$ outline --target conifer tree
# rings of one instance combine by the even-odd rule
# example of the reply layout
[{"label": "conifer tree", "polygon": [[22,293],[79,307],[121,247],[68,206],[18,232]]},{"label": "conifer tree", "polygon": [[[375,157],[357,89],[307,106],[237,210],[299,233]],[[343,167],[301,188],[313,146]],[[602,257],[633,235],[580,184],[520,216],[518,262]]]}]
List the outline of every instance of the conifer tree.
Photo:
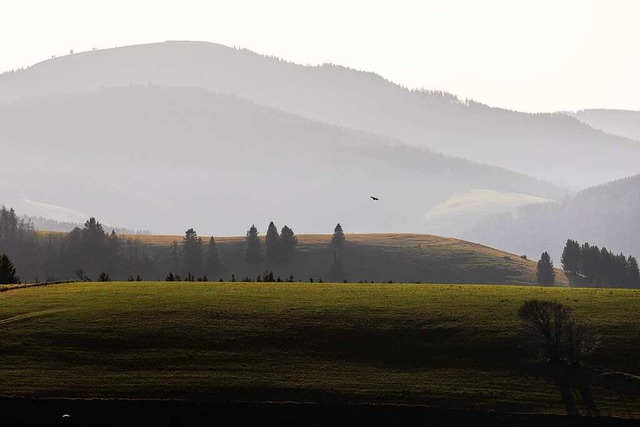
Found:
[{"label": "conifer tree", "polygon": [[16,284],[20,283],[20,279],[16,272],[16,270],[8,256],[4,253],[0,258],[0,284]]},{"label": "conifer tree", "polygon": [[220,259],[218,247],[217,243],[212,235],[210,239],[206,249],[206,260],[205,258],[207,272],[211,274],[219,274],[222,270],[222,263]]},{"label": "conifer tree", "polygon": [[537,279],[539,284],[548,285],[553,285],[555,282],[555,274],[552,261],[547,251],[543,252],[539,261],[537,265]]},{"label": "conifer tree", "polygon": [[280,237],[281,253],[284,260],[290,260],[295,252],[297,244],[297,239],[292,229],[285,225],[282,229]]},{"label": "conifer tree", "polygon": [[572,273],[578,273],[580,268],[580,246],[578,242],[574,240],[567,240],[567,241],[562,254],[561,261],[562,266],[565,271]]},{"label": "conifer tree", "polygon": [[634,287],[636,288],[640,287],[640,273],[637,261],[635,257],[629,256],[627,263],[627,273],[626,286],[630,287]]},{"label": "conifer tree", "polygon": [[334,229],[334,233],[332,237],[331,243],[335,248],[342,249],[343,246],[345,241],[345,236],[341,225],[338,223]]},{"label": "conifer tree", "polygon": [[281,257],[280,254],[280,236],[276,227],[272,220],[268,227],[267,233],[265,238],[266,250],[266,255],[268,262],[273,263],[279,261]]},{"label": "conifer tree", "polygon": [[262,254],[261,241],[260,243],[259,233],[255,225],[252,225],[250,229],[247,231],[246,236],[247,247],[246,252],[246,258],[248,262],[253,263],[260,261]]},{"label": "conifer tree", "polygon": [[185,267],[188,273],[199,274],[202,272],[203,265],[202,254],[202,240],[192,227],[185,232],[185,237],[183,238],[184,248],[184,259]]},{"label": "conifer tree", "polygon": [[600,249],[596,246],[590,246],[588,242],[587,242],[582,245],[581,249],[581,253],[580,272],[583,275],[593,283],[595,283],[597,279],[599,273],[600,267]]}]

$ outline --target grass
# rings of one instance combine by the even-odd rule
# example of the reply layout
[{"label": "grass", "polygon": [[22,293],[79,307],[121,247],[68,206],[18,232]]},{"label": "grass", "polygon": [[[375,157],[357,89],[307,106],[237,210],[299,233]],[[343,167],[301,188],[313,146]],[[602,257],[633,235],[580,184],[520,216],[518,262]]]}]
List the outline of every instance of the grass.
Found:
[{"label": "grass", "polygon": [[[209,397],[219,399],[346,401],[410,403],[521,412],[566,413],[566,401],[544,365],[529,362],[519,347],[517,310],[524,300],[534,298],[557,300],[572,306],[580,317],[600,331],[603,343],[591,360],[591,365],[636,376],[640,375],[640,290],[625,290],[459,285],[182,283],[168,282],[115,282],[62,284],[0,292],[0,395],[48,397],[127,397],[178,398]],[[614,387],[597,377],[588,386],[600,414],[640,418],[640,395]],[[578,394],[574,401],[578,411],[583,411]]]}]

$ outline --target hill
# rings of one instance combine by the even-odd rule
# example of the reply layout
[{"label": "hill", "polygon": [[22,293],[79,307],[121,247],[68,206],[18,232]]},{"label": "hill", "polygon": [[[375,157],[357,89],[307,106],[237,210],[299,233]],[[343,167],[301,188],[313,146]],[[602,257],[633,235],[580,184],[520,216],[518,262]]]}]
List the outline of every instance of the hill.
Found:
[{"label": "hill", "polygon": [[[335,65],[303,66],[264,56],[245,50],[238,50],[215,44],[196,42],[167,42],[81,53],[44,61],[25,70],[0,76],[0,103],[31,97],[92,91],[108,88],[150,84],[165,87],[196,87],[216,92],[231,94],[304,117],[340,126],[388,136],[416,146],[429,148],[447,154],[502,167],[576,189],[581,189],[639,173],[640,167],[635,160],[640,157],[640,146],[625,139],[598,131],[564,114],[528,114],[491,107],[471,101],[464,101],[444,92],[412,91],[394,84],[375,74],[357,71]],[[188,114],[186,108],[179,114]]]},{"label": "hill", "polygon": [[559,261],[566,239],[572,239],[607,248],[617,253],[623,252],[627,255],[640,256],[640,243],[637,238],[640,233],[640,225],[637,220],[640,210],[640,175],[585,190],[560,203],[546,203],[526,206],[518,211],[516,215],[509,214],[495,216],[469,232],[461,233],[460,237],[475,241],[481,241],[489,245],[511,251],[537,257],[544,250],[549,251],[555,260]]},{"label": "hill", "polygon": [[[637,388],[640,363],[637,290],[618,290],[436,285],[176,283],[124,283],[62,284],[0,292],[0,395],[39,397],[188,399],[199,400],[287,401],[416,404],[453,408],[494,410],[503,412],[599,415],[640,418],[640,396]],[[516,311],[525,300],[533,298],[560,301],[574,308],[576,314],[601,332],[602,343],[579,379],[560,381],[559,373],[550,365],[534,363],[519,346],[520,332]]]},{"label": "hill", "polygon": [[[536,262],[488,247],[460,240],[430,235],[406,234],[347,234],[343,256],[347,279],[352,282],[365,281],[385,282],[390,280],[396,282],[517,284],[536,284]],[[332,235],[298,235],[298,248],[295,257],[288,263],[268,265],[264,262],[257,265],[249,265],[245,260],[246,242],[244,237],[216,237],[224,269],[222,278],[228,280],[233,273],[239,281],[247,275],[254,277],[267,269],[274,270],[275,275],[285,280],[291,275],[300,280],[306,281],[310,278],[328,280],[329,268],[333,258],[333,250],[330,244]],[[165,269],[155,274],[162,274],[161,279],[167,274],[172,265],[171,256],[171,245],[173,241],[182,242],[182,236],[141,235],[129,236],[146,245],[148,253]],[[558,270],[556,277],[556,286],[569,286],[569,280]],[[211,280],[217,280],[219,276],[210,276]],[[186,275],[187,271],[179,271],[182,276]],[[208,237],[203,237],[204,242],[208,242]]]},{"label": "hill", "polygon": [[[345,245],[344,261],[347,279],[352,282],[364,281],[387,282],[465,283],[536,284],[536,263],[513,254],[461,240],[429,235],[411,234],[347,234]],[[247,275],[254,277],[268,268],[285,281],[290,275],[306,282],[309,278],[329,280],[329,268],[334,255],[331,246],[331,235],[302,235],[298,236],[298,248],[295,257],[288,263],[269,265],[264,262],[257,265],[249,265],[245,260],[246,243],[244,237],[216,237],[224,267],[223,278],[228,280],[233,273],[239,281]],[[171,245],[173,241],[182,242],[182,236],[143,235],[139,236],[129,236],[146,245],[149,255],[166,268],[171,268]],[[556,286],[569,286],[569,280],[559,270],[556,275]],[[165,275],[169,272],[162,270],[159,274]],[[208,242],[208,237],[203,237],[204,242]],[[180,271],[184,277],[188,272]],[[216,280],[217,276],[209,277]]]},{"label": "hill", "polygon": [[632,139],[640,143],[640,112],[636,111],[618,110],[592,109],[566,113],[569,115],[596,129],[602,130],[607,133]]},{"label": "hill", "polygon": [[[2,200],[28,198],[85,212],[99,212],[104,222],[174,234],[191,227],[220,235],[236,235],[255,222],[271,219],[309,233],[332,229],[336,222],[348,223],[353,232],[400,232],[429,230],[423,213],[452,194],[477,189],[527,194],[556,199],[564,193],[553,185],[499,168],[477,164],[408,145],[391,138],[329,125],[260,105],[232,96],[218,94],[198,88],[169,88],[135,86],[26,99],[0,105],[0,144],[11,148],[0,171],[0,196]],[[380,202],[372,205],[369,195],[380,196]]]}]

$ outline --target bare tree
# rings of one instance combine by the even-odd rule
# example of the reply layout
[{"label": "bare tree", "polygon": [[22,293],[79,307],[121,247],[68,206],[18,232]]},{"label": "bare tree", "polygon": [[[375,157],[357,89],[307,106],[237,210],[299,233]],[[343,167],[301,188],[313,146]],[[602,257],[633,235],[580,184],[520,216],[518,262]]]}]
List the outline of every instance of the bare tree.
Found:
[{"label": "bare tree", "polygon": [[519,308],[518,315],[523,325],[524,345],[553,364],[565,360],[577,365],[597,348],[599,341],[594,331],[577,321],[571,308],[560,303],[550,301],[528,300]]}]

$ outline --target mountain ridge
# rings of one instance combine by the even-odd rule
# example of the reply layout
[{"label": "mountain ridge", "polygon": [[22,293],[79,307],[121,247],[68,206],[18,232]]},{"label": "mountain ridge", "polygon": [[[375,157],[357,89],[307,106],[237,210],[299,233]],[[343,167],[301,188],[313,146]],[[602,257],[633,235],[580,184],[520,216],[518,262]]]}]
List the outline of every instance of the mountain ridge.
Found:
[{"label": "mountain ridge", "polygon": [[[33,193],[29,198],[88,212],[98,212],[112,223],[128,224],[132,228],[166,231],[189,225],[206,230],[215,225],[224,234],[233,234],[260,218],[272,218],[281,222],[295,218],[303,231],[312,232],[332,227],[339,221],[359,224],[361,231],[425,231],[422,215],[429,207],[458,191],[480,188],[557,198],[566,193],[550,184],[510,171],[448,156],[405,144],[393,138],[330,125],[254,103],[232,95],[218,94],[199,88],[165,88],[150,86],[132,86],[30,99],[0,105],[0,124],[4,129],[0,142],[11,149],[10,161],[1,169],[0,195],[10,200],[11,183],[19,180],[22,194]],[[381,195],[382,204],[371,206],[368,197],[372,192]],[[216,209],[216,206],[232,206],[240,212]],[[188,205],[188,219],[179,220]],[[30,168],[41,171],[35,176]],[[217,220],[205,221],[208,215]]]},{"label": "mountain ridge", "polygon": [[572,112],[566,112],[565,114],[569,115],[594,128],[610,134],[628,138],[640,144],[640,111],[612,109],[588,109]]},{"label": "mountain ridge", "polygon": [[[627,140],[595,129],[573,118],[560,114],[529,114],[491,107],[472,101],[463,101],[445,92],[408,90],[376,74],[333,65],[303,66],[272,57],[204,42],[166,42],[75,54],[42,62],[24,71],[0,79],[0,103],[17,97],[59,90],[78,91],[130,85],[193,86],[230,94],[318,121],[396,138],[412,145],[429,148],[450,155],[509,169],[575,189],[580,189],[640,173],[640,167],[632,159],[640,157],[640,147]],[[601,161],[609,158],[615,167]],[[546,151],[554,151],[554,157],[546,156]]]}]

